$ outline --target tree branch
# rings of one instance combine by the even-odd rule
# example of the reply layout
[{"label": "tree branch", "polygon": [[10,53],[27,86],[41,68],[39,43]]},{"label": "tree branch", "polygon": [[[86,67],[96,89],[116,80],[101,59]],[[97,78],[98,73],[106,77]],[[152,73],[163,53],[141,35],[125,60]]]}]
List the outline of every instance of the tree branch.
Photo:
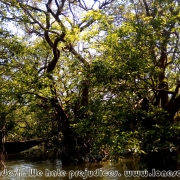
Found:
[{"label": "tree branch", "polygon": [[56,16],[57,19],[58,17],[61,13],[63,8],[64,8],[64,5],[66,0],[63,0],[61,1],[61,5],[58,4],[57,0],[55,0],[56,5],[58,9],[55,16]]},{"label": "tree branch", "polygon": [[54,69],[57,63],[60,56],[60,52],[57,46],[58,46],[59,41],[63,41],[63,39],[65,35],[65,33],[62,33],[61,36],[57,37],[54,42],[53,45],[53,56],[54,54],[53,60],[49,63],[47,68],[47,72],[52,72]]},{"label": "tree branch", "polygon": [[164,109],[167,110],[168,110],[168,109],[172,104],[175,99],[175,98],[179,91],[180,85],[180,83],[178,83],[174,92],[173,95],[170,100],[167,104]]},{"label": "tree branch", "polygon": [[81,33],[85,28],[87,28],[88,27],[96,21],[93,19],[91,19],[91,20],[84,25],[85,26],[80,27],[84,22],[82,22],[77,26],[79,26],[80,30]]},{"label": "tree branch", "polygon": [[149,9],[149,8],[147,4],[146,0],[143,0],[144,5],[146,10],[146,15],[149,16],[150,16]]},{"label": "tree branch", "polygon": [[66,47],[74,56],[80,60],[80,62],[82,62],[86,68],[87,66],[88,70],[90,67],[89,63],[77,52],[71,44],[68,44]]},{"label": "tree branch", "polygon": [[163,89],[156,89],[152,88],[152,90],[159,92],[164,92],[170,94],[174,94],[176,92],[174,91],[170,91]]},{"label": "tree branch", "polygon": [[51,8],[52,3],[51,5],[52,1],[52,0],[49,0],[47,4],[46,3],[46,7],[49,14],[50,13],[54,18],[60,25],[61,29],[62,27],[62,32],[65,32],[66,29],[64,25],[60,19],[59,18],[59,13],[58,15],[53,12]]}]

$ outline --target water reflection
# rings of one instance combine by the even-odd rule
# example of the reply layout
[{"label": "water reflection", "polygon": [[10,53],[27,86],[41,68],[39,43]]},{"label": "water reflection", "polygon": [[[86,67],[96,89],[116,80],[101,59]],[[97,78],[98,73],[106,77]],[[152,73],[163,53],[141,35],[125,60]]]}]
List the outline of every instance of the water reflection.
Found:
[{"label": "water reflection", "polygon": [[[71,178],[71,179],[80,180],[84,179],[109,180],[128,180],[132,179],[136,180],[143,179],[139,177],[125,177],[124,175],[124,171],[134,169],[136,164],[134,164],[134,162],[132,158],[127,158],[122,160],[122,161],[117,163],[113,162],[110,161],[101,163],[85,164],[73,166],[61,166],[61,162],[57,165],[48,161],[40,162],[31,162],[23,160],[9,160],[5,163],[6,165],[6,169],[5,174],[1,174],[2,176],[0,179],[13,180],[31,180],[34,178],[37,180],[45,180],[49,179],[58,180],[67,180]],[[168,179],[170,180],[179,179],[178,177],[174,178],[162,177],[158,177],[160,178],[156,178],[157,180]],[[142,178],[147,180],[152,179],[147,177],[146,178]],[[112,176],[110,177],[106,177],[107,175]],[[60,177],[58,176],[63,176],[65,175],[65,177]],[[12,173],[16,173],[16,178],[15,176],[14,178],[15,174]],[[91,177],[86,177],[88,176],[93,176]],[[64,171],[65,174],[63,174]],[[79,177],[74,177],[77,176]]]}]

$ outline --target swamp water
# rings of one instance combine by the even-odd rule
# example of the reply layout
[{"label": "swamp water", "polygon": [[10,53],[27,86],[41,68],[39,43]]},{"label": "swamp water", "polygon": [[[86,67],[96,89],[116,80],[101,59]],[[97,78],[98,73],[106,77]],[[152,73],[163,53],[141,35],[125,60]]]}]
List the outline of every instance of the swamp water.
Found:
[{"label": "swamp water", "polygon": [[[166,172],[166,176],[163,172],[158,172],[154,171],[149,175],[154,177],[141,177],[132,173],[135,173],[129,170],[138,169],[138,164],[136,164],[132,157],[128,157],[121,160],[121,162],[116,163],[111,161],[100,163],[84,164],[73,166],[61,166],[61,162],[52,163],[48,161],[39,162],[35,162],[22,160],[13,160],[7,159],[5,163],[6,169],[0,173],[0,179],[11,180],[48,180],[66,180],[71,179],[80,180],[84,179],[107,180],[128,180],[132,179],[136,180],[143,179],[147,180],[151,179],[162,180],[167,179],[171,180],[175,180],[180,179],[180,170],[175,172],[170,173]],[[143,176],[143,174],[140,175]]]}]

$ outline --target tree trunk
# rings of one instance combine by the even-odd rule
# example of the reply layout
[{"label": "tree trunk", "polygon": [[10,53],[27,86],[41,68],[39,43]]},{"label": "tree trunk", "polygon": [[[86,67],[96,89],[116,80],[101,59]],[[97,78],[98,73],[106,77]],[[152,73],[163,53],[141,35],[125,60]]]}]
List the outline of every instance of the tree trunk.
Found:
[{"label": "tree trunk", "polygon": [[3,155],[4,151],[4,132],[2,129],[0,132],[0,171],[4,170],[5,166],[4,165],[4,153]]}]

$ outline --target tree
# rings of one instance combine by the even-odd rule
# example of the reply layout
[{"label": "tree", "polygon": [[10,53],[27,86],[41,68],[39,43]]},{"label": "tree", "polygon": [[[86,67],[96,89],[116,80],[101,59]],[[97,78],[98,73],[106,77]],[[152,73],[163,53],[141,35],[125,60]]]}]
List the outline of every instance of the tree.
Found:
[{"label": "tree", "polygon": [[4,159],[3,154],[5,151],[4,146],[5,136],[7,132],[13,128],[13,113],[16,107],[16,104],[10,96],[13,90],[11,88],[10,90],[12,84],[8,80],[13,76],[15,72],[13,72],[9,66],[10,60],[8,56],[13,55],[13,51],[17,51],[13,48],[17,47],[18,41],[14,38],[12,34],[11,34],[6,30],[2,28],[0,30],[0,42],[1,46],[0,53],[0,75],[1,73],[0,82],[0,131],[0,163],[1,161],[0,168],[3,169],[4,167],[4,162],[3,164]]},{"label": "tree", "polygon": [[[118,27],[108,32],[108,35],[104,44],[105,48],[102,57],[103,61],[101,60],[94,64],[96,75],[106,89],[109,95],[114,107],[117,107],[111,111],[111,120],[107,125],[115,124],[119,126],[120,130],[115,127],[110,129],[110,136],[114,139],[115,147],[119,153],[122,151],[123,143],[122,139],[127,139],[124,145],[132,148],[136,151],[146,153],[145,157],[147,163],[149,163],[149,169],[155,168],[160,169],[177,168],[177,163],[173,159],[177,158],[179,143],[179,122],[176,121],[180,107],[179,85],[179,22],[179,9],[178,2],[174,1],[159,1],[155,2],[151,1],[132,1],[131,5],[131,13],[125,13],[126,20]],[[98,69],[104,69],[105,74],[99,73]],[[174,153],[168,153],[169,149],[175,149]],[[160,164],[154,161],[159,159]],[[164,158],[164,165],[162,162]]]},{"label": "tree", "polygon": [[[8,66],[10,71],[5,77],[15,73],[10,79],[3,78],[11,87],[11,102],[17,102],[14,122],[25,129],[20,131],[17,127],[12,132],[19,132],[20,136],[33,137],[43,137],[49,145],[53,145],[55,157],[61,156],[64,164],[74,161],[79,162],[86,158],[88,153],[90,159],[100,159],[108,155],[114,157],[127,153],[128,148],[135,153],[140,153],[142,158],[147,159],[149,169],[160,167],[150,163],[154,158],[159,157],[159,162],[164,162],[161,168],[175,168],[176,164],[172,158],[177,157],[179,142],[179,122],[177,122],[180,105],[179,82],[179,1],[168,1],[135,0],[128,3],[114,0],[102,1],[94,1],[90,4],[83,1],[54,0],[40,1],[21,1],[17,0],[9,1],[1,0],[1,19],[6,26],[8,21],[13,22],[18,27],[23,30],[21,34],[14,34],[22,37],[10,51],[6,56],[10,59]],[[170,148],[174,153],[168,153]],[[7,86],[3,89],[7,92]],[[146,154],[144,158],[141,154]],[[23,109],[22,113],[19,108]],[[19,117],[23,117],[23,121]]]},{"label": "tree", "polygon": [[[33,35],[37,37],[27,38],[28,41],[37,41],[41,38],[39,45],[44,48],[42,53],[38,52],[37,57],[42,60],[37,65],[33,61],[34,69],[33,75],[38,77],[37,84],[42,82],[43,86],[42,90],[37,86],[33,89],[29,86],[21,91],[20,95],[22,99],[26,99],[30,95],[35,96],[40,102],[40,106],[46,108],[46,111],[51,112],[52,123],[57,122],[57,133],[61,132],[63,135],[61,144],[64,148],[62,157],[67,161],[70,161],[71,156],[85,156],[77,151],[76,155],[74,149],[78,136],[74,134],[71,125],[85,118],[88,110],[90,85],[91,77],[90,73],[91,63],[93,55],[93,46],[97,46],[95,42],[96,37],[100,37],[100,31],[105,31],[100,29],[105,23],[109,23],[109,17],[103,12],[115,1],[111,0],[102,2],[95,1],[91,4],[87,3],[84,1],[69,1],[65,0],[59,1],[48,0],[45,5],[44,1],[7,1],[1,0],[1,17],[3,21],[9,21],[13,22],[24,31],[25,35]],[[68,78],[62,75],[67,73],[71,75],[76,74],[77,78],[72,77]],[[80,144],[85,147],[84,139]],[[31,69],[33,66],[26,65],[25,69],[29,67]],[[72,81],[78,84],[69,85]],[[43,61],[44,54],[46,54],[46,59]],[[22,77],[25,73],[23,72],[20,76]],[[82,71],[82,74],[81,74],[77,71]],[[97,25],[99,21],[101,25]],[[91,51],[86,49],[92,49],[92,53]],[[74,74],[71,70],[75,70]],[[38,47],[35,44],[34,47]],[[45,89],[44,86],[48,86]]]}]

